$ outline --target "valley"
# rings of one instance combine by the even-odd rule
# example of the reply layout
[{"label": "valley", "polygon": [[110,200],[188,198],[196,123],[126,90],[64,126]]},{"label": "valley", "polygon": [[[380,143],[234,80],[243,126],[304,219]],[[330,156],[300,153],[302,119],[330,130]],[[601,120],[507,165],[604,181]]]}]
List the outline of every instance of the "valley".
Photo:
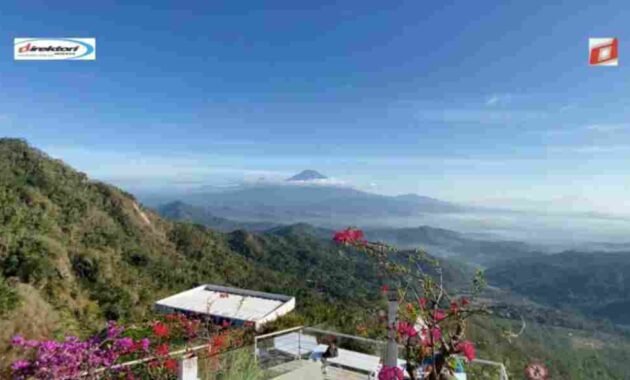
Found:
[{"label": "valley", "polygon": [[[0,152],[0,310],[3,316],[0,322],[2,364],[15,357],[6,343],[16,332],[35,338],[71,333],[83,336],[94,332],[108,319],[131,322],[148,319],[154,299],[207,282],[289,294],[298,299],[298,311],[287,323],[305,323],[323,325],[352,334],[368,313],[383,307],[377,263],[360,252],[339,249],[331,240],[333,230],[304,223],[291,225],[243,222],[216,216],[179,202],[159,210],[167,219],[142,204],[132,195],[105,183],[98,182],[16,139],[1,139]],[[533,358],[553,364],[553,373],[562,378],[575,378],[576,368],[588,368],[587,373],[603,373],[601,379],[616,379],[629,368],[614,359],[630,352],[628,336],[612,323],[627,323],[626,276],[626,254],[600,254],[598,266],[589,265],[590,254],[541,252],[534,246],[516,241],[481,240],[458,232],[425,226],[406,229],[387,228],[365,229],[366,236],[400,246],[407,255],[413,247],[423,248],[440,263],[446,285],[455,291],[465,286],[479,267],[485,268],[490,285],[480,301],[488,303],[491,315],[475,321],[472,330],[481,353],[505,362],[511,374],[521,373],[523,363]],[[524,318],[528,327],[523,336],[509,342],[504,332],[516,329]]]}]

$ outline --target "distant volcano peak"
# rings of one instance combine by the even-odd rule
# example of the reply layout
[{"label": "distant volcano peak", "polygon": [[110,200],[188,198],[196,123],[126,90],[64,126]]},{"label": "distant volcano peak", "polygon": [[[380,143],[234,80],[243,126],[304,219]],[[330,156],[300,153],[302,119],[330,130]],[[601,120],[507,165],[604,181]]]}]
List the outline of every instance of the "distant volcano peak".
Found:
[{"label": "distant volcano peak", "polygon": [[287,179],[287,181],[305,181],[316,180],[327,179],[327,177],[318,172],[314,170],[303,170],[303,171]]}]

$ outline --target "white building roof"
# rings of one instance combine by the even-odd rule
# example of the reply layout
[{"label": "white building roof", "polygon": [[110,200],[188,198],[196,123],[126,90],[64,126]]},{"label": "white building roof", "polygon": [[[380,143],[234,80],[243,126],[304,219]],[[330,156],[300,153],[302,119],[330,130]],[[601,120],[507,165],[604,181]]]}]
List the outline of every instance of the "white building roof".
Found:
[{"label": "white building roof", "polygon": [[170,309],[245,321],[258,322],[269,317],[274,314],[283,315],[295,308],[295,299],[289,296],[214,285],[203,285],[198,287],[179,293],[156,302],[156,308],[161,309]]}]

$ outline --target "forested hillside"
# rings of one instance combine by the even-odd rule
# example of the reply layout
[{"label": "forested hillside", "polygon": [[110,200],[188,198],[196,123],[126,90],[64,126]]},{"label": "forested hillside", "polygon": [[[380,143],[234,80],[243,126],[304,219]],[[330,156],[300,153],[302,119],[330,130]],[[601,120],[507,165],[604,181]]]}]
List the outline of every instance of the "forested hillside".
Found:
[{"label": "forested hillside", "polygon": [[486,273],[491,284],[510,289],[544,304],[559,308],[574,309],[592,317],[606,318],[618,324],[630,325],[630,252],[612,253],[603,252],[597,253],[585,253],[572,251],[548,256],[514,261],[491,268]]},{"label": "forested hillside", "polygon": [[156,211],[165,218],[175,221],[190,222],[200,224],[217,231],[226,232],[230,232],[241,229],[249,231],[263,231],[274,227],[278,225],[277,223],[265,222],[240,222],[216,216],[202,207],[196,207],[180,201],[173,201],[157,207]]},{"label": "forested hillside", "polygon": [[[379,284],[374,267],[359,258],[358,254],[340,255],[337,248],[307,240],[257,236],[242,232],[226,235],[192,224],[167,222],[137,203],[133,196],[106,184],[92,181],[82,174],[17,140],[0,139],[0,307],[4,316],[0,327],[2,343],[16,331],[37,335],[47,335],[59,331],[79,333],[90,331],[107,319],[138,320],[151,312],[152,302],[168,294],[206,282],[288,293],[298,296],[304,313],[316,319],[324,300],[344,299],[349,307],[377,297]],[[321,317],[329,317],[328,310]]]},{"label": "forested hillside", "polygon": [[[464,262],[486,266],[513,259],[543,255],[538,248],[523,242],[511,241],[475,239],[463,234],[451,230],[426,226],[411,228],[368,228],[364,231],[374,240],[382,241],[400,248],[409,249],[421,247],[435,256],[452,258]],[[165,204],[157,208],[158,213],[168,219],[179,221],[188,221],[201,224],[213,229],[229,232],[238,229],[259,232],[273,231],[274,224],[270,222],[240,222],[216,216],[207,208],[200,206],[195,206],[179,201],[173,201]],[[312,227],[305,232],[318,237],[329,238],[333,232],[329,229]]]},{"label": "forested hillside", "polygon": [[[295,295],[298,300],[297,319],[308,324],[325,323],[328,327],[356,334],[356,326],[383,306],[380,291],[382,281],[374,262],[363,254],[336,246],[322,236],[323,232],[307,225],[279,227],[262,234],[240,231],[224,234],[193,224],[167,221],[138,203],[133,196],[111,186],[96,181],[18,140],[0,138],[0,339],[0,364],[6,364],[11,354],[6,345],[13,334],[20,333],[28,337],[52,337],[72,334],[85,335],[102,327],[105,320],[114,319],[132,322],[149,318],[153,301],[166,295],[203,283],[216,283]],[[500,324],[492,317],[484,317],[473,330],[479,344],[480,356],[505,361],[511,374],[522,374],[522,364],[533,358],[557,365],[553,372],[562,378],[583,364],[599,374],[609,365],[608,357],[599,356],[604,352],[614,352],[622,356],[630,352],[622,336],[613,346],[601,338],[602,349],[581,345],[562,352],[551,342],[564,342],[566,334],[562,332],[546,335],[547,344],[526,335],[513,344],[504,340]],[[471,273],[466,267],[443,262],[444,277],[450,288],[466,282]],[[626,369],[620,361],[600,379],[619,379]]]}]

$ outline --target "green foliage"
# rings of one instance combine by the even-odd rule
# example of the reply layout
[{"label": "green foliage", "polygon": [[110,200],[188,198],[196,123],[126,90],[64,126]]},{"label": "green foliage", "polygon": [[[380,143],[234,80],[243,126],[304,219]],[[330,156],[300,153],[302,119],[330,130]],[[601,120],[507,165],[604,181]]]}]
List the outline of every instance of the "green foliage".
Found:
[{"label": "green foliage", "polygon": [[8,254],[2,261],[3,273],[5,277],[18,277],[21,281],[26,282],[40,283],[45,279],[49,278],[55,275],[54,267],[51,260],[54,259],[55,252],[49,249],[49,248],[43,239],[36,237],[28,236],[24,236],[18,240],[9,248]]},{"label": "green foliage", "polygon": [[15,289],[8,284],[7,283],[3,276],[0,276],[0,317],[13,310],[19,305],[20,299]]},{"label": "green foliage", "polygon": [[216,357],[211,357],[203,356],[199,358],[199,371],[202,375],[201,380],[256,380],[263,379],[263,372],[256,363],[251,348],[247,347],[226,352]]},{"label": "green foliage", "polygon": [[[215,283],[289,294],[298,298],[298,312],[283,323],[319,324],[353,334],[362,320],[383,310],[384,303],[378,292],[382,282],[376,262],[353,250],[342,250],[316,236],[317,232],[303,226],[283,227],[266,234],[253,234],[242,231],[221,234],[193,224],[168,222],[138,205],[133,197],[113,187],[88,180],[86,176],[30,147],[23,141],[0,138],[0,312],[11,317],[0,320],[0,329],[8,336],[17,333],[30,334],[30,326],[46,322],[36,331],[53,332],[72,326],[86,335],[100,327],[105,319],[119,319],[135,322],[147,319],[155,300],[202,283]],[[520,378],[525,360],[534,357],[562,368],[557,378],[572,378],[578,370],[590,374],[591,378],[605,379],[630,370],[623,355],[630,355],[625,340],[600,350],[573,347],[558,337],[552,346],[547,342],[556,335],[540,330],[540,337],[533,332],[511,345],[507,344],[497,323],[481,321],[476,329],[476,340],[483,342],[480,356],[506,361],[513,375]],[[5,313],[20,306],[19,298],[12,281],[25,283],[61,317],[20,322],[18,313]],[[449,285],[468,280],[472,274],[462,265],[441,262],[445,283]],[[535,292],[541,295],[554,285],[546,283],[548,276],[528,269],[522,276],[531,275],[545,285]],[[621,285],[625,278],[615,271],[613,278]],[[590,298],[602,293],[597,286],[597,292],[586,293]],[[603,270],[597,278],[606,279]],[[522,280],[521,275],[513,275],[515,280]],[[573,370],[569,360],[576,360]],[[615,286],[610,280],[606,286]]]},{"label": "green foliage", "polygon": [[560,254],[548,255],[542,258],[535,258],[513,261],[490,268],[486,271],[490,283],[504,288],[508,288],[542,303],[553,307],[577,310],[589,316],[608,318],[612,321],[621,324],[630,324],[630,275],[630,253],[595,253],[565,252]]},{"label": "green foliage", "polygon": [[0,274],[35,285],[45,300],[67,318],[74,318],[74,323],[89,331],[104,319],[123,319],[133,321],[145,318],[156,299],[204,283],[216,283],[292,294],[296,296],[304,316],[313,321],[337,320],[341,326],[351,324],[333,304],[341,301],[348,308],[357,308],[378,293],[379,282],[375,266],[354,253],[344,255],[334,246],[297,231],[257,236],[242,232],[224,235],[190,223],[172,223],[161,220],[148,210],[142,209],[130,195],[105,184],[89,181],[86,176],[17,140],[3,139],[0,144]]},{"label": "green foliage", "polygon": [[[524,367],[533,362],[540,362],[549,368],[551,379],[590,380],[594,379],[603,380],[624,379],[630,369],[627,362],[621,358],[630,357],[630,345],[626,339],[612,334],[590,331],[574,330],[529,323],[521,336],[510,340],[506,339],[501,330],[518,330],[520,323],[509,320],[494,318],[476,318],[470,328],[469,333],[477,345],[480,357],[502,362],[506,365],[510,378],[519,379],[523,377]],[[473,363],[470,367],[473,374],[489,370]]]}]

